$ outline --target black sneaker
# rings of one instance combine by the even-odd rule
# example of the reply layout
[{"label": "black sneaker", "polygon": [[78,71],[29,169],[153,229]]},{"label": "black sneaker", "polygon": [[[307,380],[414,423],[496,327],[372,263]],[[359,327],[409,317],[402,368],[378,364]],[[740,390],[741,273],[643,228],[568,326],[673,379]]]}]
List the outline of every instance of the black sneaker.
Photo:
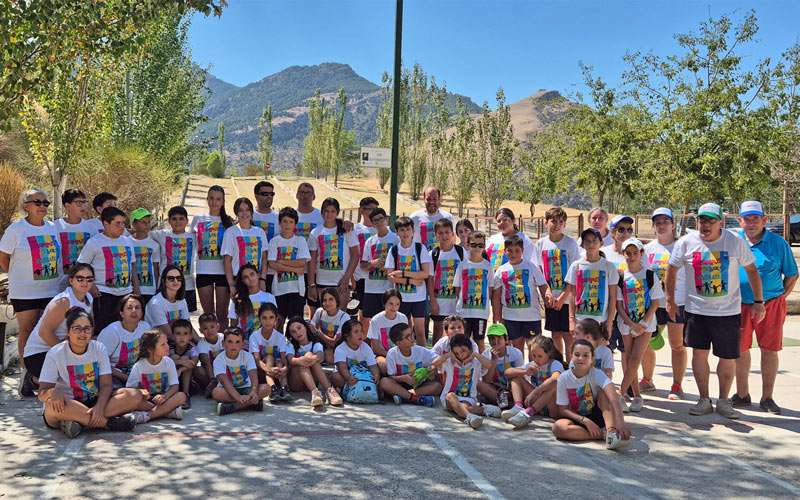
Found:
[{"label": "black sneaker", "polygon": [[730,399],[731,405],[735,408],[742,408],[746,409],[751,407],[752,403],[751,398],[749,394],[747,396],[743,397],[738,396],[738,394],[734,394]]},{"label": "black sneaker", "polygon": [[258,402],[251,406],[250,409],[253,411],[259,412],[263,412],[264,410],[264,403],[263,399],[259,399]]},{"label": "black sneaker", "polygon": [[191,399],[187,397],[187,399],[185,403],[180,407],[184,410],[192,409],[191,408]]},{"label": "black sneaker", "polygon": [[272,385],[269,397],[269,402],[274,403],[282,400],[281,394],[280,391],[279,386],[275,385]]},{"label": "black sneaker", "polygon": [[28,370],[24,370],[23,374],[21,374],[22,378],[18,390],[20,397],[34,397],[36,396],[34,391],[35,387],[33,380],[32,375]]},{"label": "black sneaker", "polygon": [[237,406],[233,403],[223,403],[219,402],[221,403],[217,403],[216,410],[216,414],[219,416],[226,415],[235,412]]},{"label": "black sneaker", "polygon": [[767,398],[769,399],[762,400],[759,405],[761,409],[768,412],[773,414],[780,415],[781,413],[781,409],[775,402],[772,398]]},{"label": "black sneaker", "polygon": [[135,418],[131,413],[120,416],[113,417],[107,418],[107,424],[106,428],[111,431],[123,432],[127,432],[132,431],[135,427]]},{"label": "black sneaker", "polygon": [[280,389],[282,396],[282,400],[285,402],[292,402],[293,398],[287,386],[281,386]]},{"label": "black sneaker", "polygon": [[59,425],[62,431],[68,438],[72,439],[78,436],[83,430],[83,426],[79,422],[70,420],[62,420]]}]

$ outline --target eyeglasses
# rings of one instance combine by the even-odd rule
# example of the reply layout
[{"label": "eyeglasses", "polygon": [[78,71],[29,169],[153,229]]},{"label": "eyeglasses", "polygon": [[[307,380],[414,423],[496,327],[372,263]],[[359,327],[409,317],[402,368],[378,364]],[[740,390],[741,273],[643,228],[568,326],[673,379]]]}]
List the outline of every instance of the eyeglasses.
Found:
[{"label": "eyeglasses", "polygon": [[634,231],[635,230],[631,227],[617,227],[615,230],[620,233],[622,233],[626,232],[630,234],[632,234]]},{"label": "eyeglasses", "polygon": [[482,243],[470,243],[469,246],[471,248],[483,248],[484,246],[484,244]]},{"label": "eyeglasses", "polygon": [[177,275],[167,275],[166,277],[166,281],[173,282],[183,281],[184,280],[183,276]]},{"label": "eyeglasses", "polygon": [[274,196],[276,194],[273,192],[259,192],[258,194],[259,196],[270,197]]},{"label": "eyeglasses", "polygon": [[45,207],[49,207],[51,204],[51,202],[47,200],[41,200],[35,199],[37,200],[28,200],[24,202],[27,203],[31,203],[37,206],[38,207],[44,206]]},{"label": "eyeglasses", "polygon": [[79,283],[93,283],[96,279],[92,276],[85,276],[77,275],[73,278]]},{"label": "eyeglasses", "polygon": [[70,327],[70,331],[77,333],[82,333],[86,334],[89,333],[89,334],[93,332],[93,328],[91,325],[83,326],[74,325]]}]

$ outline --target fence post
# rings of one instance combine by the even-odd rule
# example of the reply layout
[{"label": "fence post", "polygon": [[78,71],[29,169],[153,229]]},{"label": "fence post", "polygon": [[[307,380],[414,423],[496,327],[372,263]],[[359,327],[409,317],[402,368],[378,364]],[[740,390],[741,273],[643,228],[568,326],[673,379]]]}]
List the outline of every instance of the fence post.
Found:
[{"label": "fence post", "polygon": [[581,212],[578,216],[578,235],[579,235],[583,232],[584,228],[584,216]]},{"label": "fence post", "polygon": [[635,214],[634,219],[634,233],[637,238],[638,238],[639,234],[639,214]]}]

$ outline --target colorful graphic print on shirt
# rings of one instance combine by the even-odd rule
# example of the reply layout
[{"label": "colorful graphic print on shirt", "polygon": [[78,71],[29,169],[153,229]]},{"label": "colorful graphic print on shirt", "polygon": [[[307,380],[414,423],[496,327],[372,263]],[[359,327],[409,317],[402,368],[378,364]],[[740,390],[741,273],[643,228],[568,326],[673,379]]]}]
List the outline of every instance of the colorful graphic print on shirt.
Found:
[{"label": "colorful graphic print on shirt", "polygon": [[193,244],[193,240],[188,238],[178,238],[166,236],[165,243],[166,256],[164,265],[174,264],[178,266],[185,276],[190,275],[192,271],[191,264],[192,266]]},{"label": "colorful graphic print on shirt", "polygon": [[[277,260],[285,260],[290,261],[297,260],[298,248],[291,246],[284,246],[282,247],[278,247],[277,252]],[[277,272],[278,282],[284,283],[282,282],[298,281],[298,274],[293,272]]]},{"label": "colorful graphic print on shirt", "polygon": [[644,283],[634,277],[628,279],[623,280],[622,294],[625,311],[631,320],[636,323],[642,321],[646,312],[650,305],[650,291],[647,287],[646,279]]},{"label": "colorful graphic print on shirt", "polygon": [[221,222],[215,221],[205,221],[197,224],[196,229],[196,236],[198,241],[197,256],[199,260],[206,260],[210,261],[217,260],[222,260],[220,249],[223,239],[225,228]]},{"label": "colorful graphic print on shirt", "polygon": [[128,374],[138,358],[140,349],[140,339],[137,338],[129,342],[121,342],[119,348],[119,357],[114,367]]},{"label": "colorful graphic print on shirt", "polygon": [[466,309],[483,309],[487,306],[488,286],[488,280],[489,276],[487,270],[479,268],[462,269],[462,282],[461,295],[462,307]]},{"label": "colorful graphic print on shirt", "polygon": [[454,393],[458,396],[463,397],[470,397],[473,382],[475,382],[474,377],[474,367],[467,367],[453,366],[453,375],[451,384],[448,391]]},{"label": "colorful graphic print on shirt", "polygon": [[120,245],[115,246],[107,246],[102,248],[105,267],[104,285],[110,288],[125,288],[131,286],[131,269],[132,251],[131,247]]},{"label": "colorful graphic print on shirt", "polygon": [[259,347],[259,354],[262,360],[266,360],[267,358],[271,356],[277,361],[280,357],[280,351],[273,345],[261,344]]},{"label": "colorful graphic print on shirt", "polygon": [[[372,247],[371,254],[371,259],[374,260],[381,258],[385,260],[392,245],[391,243],[384,242],[380,242]],[[387,280],[388,278],[386,270],[381,266],[369,272],[369,280]]]},{"label": "colorful graphic print on shirt", "polygon": [[503,284],[506,304],[504,306],[512,309],[527,308],[531,306],[531,291],[529,285],[529,269],[516,269],[518,270],[504,271],[501,274],[501,279]]},{"label": "colorful graphic print on shirt", "polygon": [[698,295],[705,297],[721,297],[726,296],[728,292],[729,266],[729,255],[727,251],[703,251],[701,252],[693,252],[691,264],[693,269],[695,289]]},{"label": "colorful graphic print on shirt", "polygon": [[401,364],[395,363],[395,369],[397,374],[400,375],[410,374],[413,375],[416,370],[423,367],[422,361],[419,361],[415,363],[410,362],[405,364]]},{"label": "colorful graphic print on shirt", "polygon": [[584,416],[588,416],[592,413],[595,403],[590,384],[587,382],[582,387],[574,388],[568,388],[567,391],[570,409],[579,414]]},{"label": "colorful graphic print on shirt", "polygon": [[[411,272],[415,272],[419,270],[416,258],[414,255],[398,255],[397,257],[398,262],[397,269],[402,271]],[[416,292],[416,285],[412,284],[401,284],[396,286],[400,292],[405,293],[412,294]]]},{"label": "colorful graphic print on shirt", "polygon": [[169,380],[168,373],[164,372],[157,372],[155,373],[141,373],[139,382],[140,388],[148,390],[151,396],[165,393],[169,388]]},{"label": "colorful graphic print on shirt", "polygon": [[60,246],[56,238],[48,234],[32,236],[27,237],[31,256],[32,272],[34,281],[57,279],[59,273],[58,266],[58,261],[60,250]]},{"label": "colorful graphic print on shirt", "polygon": [[420,236],[420,242],[424,245],[430,250],[439,245],[435,240],[435,230],[434,232],[435,222],[420,222],[420,228],[419,226]]},{"label": "colorful graphic print on shirt", "polygon": [[505,356],[503,359],[498,359],[496,363],[495,380],[497,382],[503,386],[508,386],[508,380],[504,374],[507,369],[511,368],[511,364]]},{"label": "colorful graphic print on shirt", "polygon": [[455,290],[453,287],[453,283],[458,262],[456,259],[440,259],[437,263],[434,280],[435,286],[434,290],[437,298],[440,299],[452,299],[456,298]]},{"label": "colorful graphic print on shirt", "polygon": [[61,232],[59,235],[61,250],[62,268],[66,274],[70,266],[77,261],[77,259],[84,246],[91,236],[91,233],[87,232]]},{"label": "colorful graphic print on shirt", "polygon": [[541,255],[543,272],[545,279],[553,292],[561,292],[565,287],[565,280],[568,267],[568,261],[566,252],[562,252],[560,248],[551,248],[553,249],[543,250]]},{"label": "colorful graphic print on shirt", "polygon": [[226,374],[230,379],[233,386],[237,388],[246,387],[250,385],[249,374],[247,370],[247,366],[245,365],[234,366],[226,365]]},{"label": "colorful graphic print on shirt", "polygon": [[94,362],[67,366],[67,370],[69,378],[68,382],[75,400],[84,402],[97,397],[99,390],[99,362]]},{"label": "colorful graphic print on shirt", "polygon": [[505,250],[504,243],[490,243],[487,248],[486,251],[488,259],[491,264],[494,271],[496,271],[499,267],[507,262],[507,258],[505,254]]},{"label": "colorful graphic print on shirt", "polygon": [[391,340],[389,336],[389,328],[385,327],[380,327],[379,332],[380,342],[385,351],[387,351],[395,345]]},{"label": "colorful graphic print on shirt", "polygon": [[340,235],[336,234],[331,234],[327,235],[320,235],[317,237],[318,249],[319,247],[318,255],[319,269],[329,271],[342,271],[344,268],[344,249],[345,245],[344,238],[344,234]]},{"label": "colorful graphic print on shirt", "polygon": [[297,222],[295,229],[295,234],[304,238],[308,238],[311,232],[318,224],[311,222]]},{"label": "colorful graphic print on shirt", "polygon": [[261,273],[261,264],[262,242],[257,236],[240,236],[236,236],[236,246],[238,250],[239,262],[240,267],[248,263],[254,265]]},{"label": "colorful graphic print on shirt", "polygon": [[275,224],[270,222],[266,220],[257,220],[253,219],[252,222],[253,225],[260,228],[264,231],[267,236],[267,240],[271,240],[275,234],[276,229]]},{"label": "colorful graphic print on shirt", "polygon": [[668,252],[656,252],[648,255],[648,263],[651,269],[657,272],[657,276],[662,283],[665,283],[666,273],[669,265],[670,253]]},{"label": "colorful graphic print on shirt", "polygon": [[606,275],[606,270],[577,269],[576,302],[577,313],[588,316],[602,317],[607,298]]},{"label": "colorful graphic print on shirt", "polygon": [[153,286],[155,281],[152,255],[153,251],[152,248],[145,246],[134,246],[135,262],[136,273],[139,280],[140,286],[144,287]]}]

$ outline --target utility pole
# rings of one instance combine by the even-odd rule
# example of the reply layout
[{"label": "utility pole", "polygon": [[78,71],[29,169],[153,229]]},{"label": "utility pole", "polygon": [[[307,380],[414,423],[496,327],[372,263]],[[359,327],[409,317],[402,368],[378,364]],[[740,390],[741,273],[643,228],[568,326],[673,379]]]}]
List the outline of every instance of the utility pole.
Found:
[{"label": "utility pole", "polygon": [[393,221],[396,219],[397,213],[398,176],[399,160],[399,137],[400,115],[401,70],[402,36],[403,0],[396,0],[395,46],[394,64],[392,132],[391,168],[390,189],[390,215]]}]

